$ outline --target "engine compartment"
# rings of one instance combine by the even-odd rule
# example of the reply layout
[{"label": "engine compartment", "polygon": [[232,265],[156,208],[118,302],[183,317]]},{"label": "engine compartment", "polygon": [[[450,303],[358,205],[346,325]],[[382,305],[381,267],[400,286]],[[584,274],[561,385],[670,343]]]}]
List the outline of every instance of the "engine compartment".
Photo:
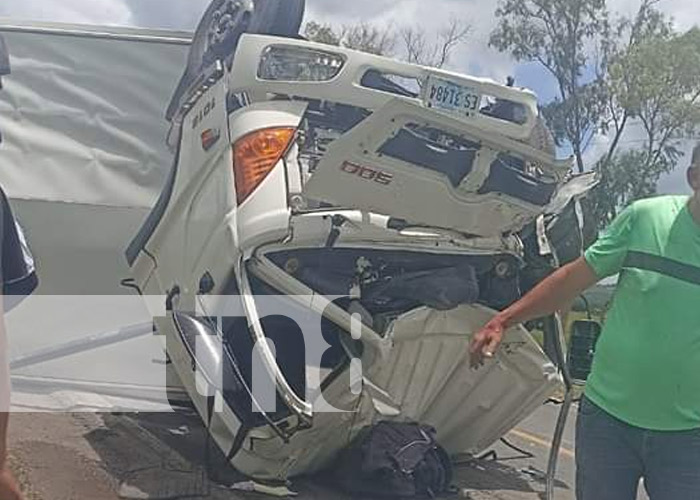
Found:
[{"label": "engine compartment", "polygon": [[[322,295],[346,297],[362,306],[376,320],[372,323],[386,324],[385,320],[378,319],[398,316],[410,310],[424,306],[439,310],[449,310],[463,304],[479,303],[491,308],[499,308],[518,299],[518,273],[521,263],[514,255],[439,255],[419,252],[340,248],[317,249],[294,250],[268,254],[268,258],[292,277],[300,281]],[[507,282],[512,296],[499,292]]]}]

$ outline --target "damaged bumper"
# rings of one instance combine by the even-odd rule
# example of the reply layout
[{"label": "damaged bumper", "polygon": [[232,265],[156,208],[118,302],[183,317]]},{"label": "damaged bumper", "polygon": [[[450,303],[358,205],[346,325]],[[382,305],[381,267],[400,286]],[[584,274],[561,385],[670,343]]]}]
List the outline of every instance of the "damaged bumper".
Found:
[{"label": "damaged bumper", "polygon": [[[492,444],[550,397],[561,383],[557,370],[523,327],[511,328],[497,357],[482,369],[470,369],[468,351],[469,337],[492,317],[500,297],[491,294],[494,289],[503,290],[506,280],[515,278],[519,264],[518,239],[465,240],[461,249],[454,234],[423,230],[422,240],[409,230],[412,244],[407,244],[405,230],[381,230],[383,238],[377,238],[377,225],[362,219],[361,213],[343,212],[350,222],[343,225],[333,248],[326,247],[326,239],[320,237],[318,221],[298,220],[290,240],[258,248],[241,266],[237,281],[253,333],[264,350],[269,346],[263,339],[273,337],[275,352],[271,349],[261,357],[287,410],[265,425],[246,430],[237,450],[230,456],[232,465],[243,472],[262,479],[280,479],[313,472],[325,466],[364,426],[383,420],[420,421],[439,429],[439,439],[451,454],[475,454]],[[263,321],[265,307],[258,304],[281,297],[300,314],[312,312],[324,321],[318,339],[328,348],[327,357],[316,364],[308,362],[310,348],[298,350],[299,337],[290,334],[283,324]],[[305,218],[322,218],[331,214],[317,213]],[[392,283],[399,273],[404,281]],[[315,245],[310,234],[316,229]],[[300,342],[314,342],[306,336]],[[229,331],[222,336],[237,335]]]}]

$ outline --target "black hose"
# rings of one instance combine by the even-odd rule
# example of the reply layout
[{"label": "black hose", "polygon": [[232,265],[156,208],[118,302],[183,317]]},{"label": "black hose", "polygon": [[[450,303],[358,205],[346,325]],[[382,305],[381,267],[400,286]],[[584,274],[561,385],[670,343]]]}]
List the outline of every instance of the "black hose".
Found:
[{"label": "black hose", "polygon": [[[535,458],[534,454],[519,447],[511,442],[505,438],[501,438],[500,441],[505,446],[518,453],[523,456],[507,458],[510,460],[517,458],[521,458],[528,459]],[[481,461],[501,461],[506,459],[499,458],[498,453],[494,450],[490,450],[478,456],[477,455],[476,460]]]},{"label": "black hose", "polygon": [[535,458],[534,454],[519,447],[515,445],[505,438],[502,438],[501,441],[504,445],[513,450],[523,455],[523,458]]}]

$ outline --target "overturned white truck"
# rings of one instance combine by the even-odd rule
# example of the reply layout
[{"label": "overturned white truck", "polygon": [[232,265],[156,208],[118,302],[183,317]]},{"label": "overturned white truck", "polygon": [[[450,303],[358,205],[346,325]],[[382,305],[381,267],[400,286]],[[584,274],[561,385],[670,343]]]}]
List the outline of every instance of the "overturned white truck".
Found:
[{"label": "overturned white truck", "polygon": [[[482,369],[468,367],[468,338],[498,310],[510,304],[557,264],[581,254],[583,221],[578,200],[594,184],[590,178],[569,178],[570,162],[556,160],[531,92],[482,79],[306,41],[298,35],[304,0],[214,1],[198,27],[187,67],[168,112],[176,159],[159,201],[126,253],[140,292],[167,297],[167,316],[157,320],[157,328],[166,337],[169,358],[213,437],[235,468],[258,479],[281,479],[322,469],[365,426],[381,420],[416,421],[436,427],[441,444],[452,454],[476,453],[492,444],[547,400],[562,382],[558,370],[522,325],[508,332],[502,351]],[[230,321],[212,321],[222,302],[233,302],[243,317]],[[262,373],[274,387],[273,404],[261,401],[254,387]],[[321,326],[310,333],[289,318],[315,312]],[[323,356],[310,360],[310,342],[331,346]],[[327,404],[346,411],[329,413]]]}]

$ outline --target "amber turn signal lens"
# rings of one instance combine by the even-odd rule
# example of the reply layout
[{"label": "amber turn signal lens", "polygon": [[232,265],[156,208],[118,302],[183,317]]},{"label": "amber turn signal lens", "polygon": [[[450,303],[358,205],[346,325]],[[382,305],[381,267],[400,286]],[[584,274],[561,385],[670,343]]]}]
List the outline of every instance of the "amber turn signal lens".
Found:
[{"label": "amber turn signal lens", "polygon": [[294,137],[296,128],[268,128],[251,133],[237,141],[234,145],[234,164],[235,184],[238,204],[241,205],[255,191],[274,168],[288,149]]}]

